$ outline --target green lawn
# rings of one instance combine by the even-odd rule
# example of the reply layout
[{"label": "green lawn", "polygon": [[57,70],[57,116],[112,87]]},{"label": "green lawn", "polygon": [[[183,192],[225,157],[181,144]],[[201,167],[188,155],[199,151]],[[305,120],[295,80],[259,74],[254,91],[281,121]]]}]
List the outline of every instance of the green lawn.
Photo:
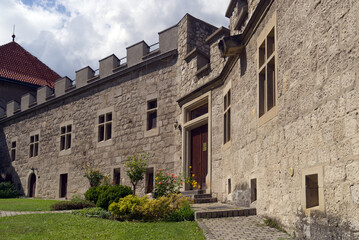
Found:
[{"label": "green lawn", "polygon": [[25,199],[20,198],[16,199],[0,199],[0,210],[9,211],[50,211],[50,206],[55,203],[59,201],[55,200],[51,200],[35,199]]},{"label": "green lawn", "polygon": [[154,222],[150,223],[130,222],[122,222],[77,216],[70,214],[61,213],[59,214],[41,214],[21,215],[9,217],[0,217],[0,227],[1,239],[97,239],[142,239],[187,239],[194,239],[198,240],[205,239],[202,232],[196,222]]}]

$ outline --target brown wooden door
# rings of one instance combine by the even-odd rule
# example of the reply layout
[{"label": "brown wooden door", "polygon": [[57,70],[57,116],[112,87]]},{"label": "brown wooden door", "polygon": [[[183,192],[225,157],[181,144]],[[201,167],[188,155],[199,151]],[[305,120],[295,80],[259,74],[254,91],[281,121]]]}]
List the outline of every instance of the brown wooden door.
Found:
[{"label": "brown wooden door", "polygon": [[29,193],[29,197],[35,197],[36,183],[36,176],[35,174],[31,174],[30,178]]},{"label": "brown wooden door", "polygon": [[199,183],[201,190],[206,188],[205,181],[206,183],[206,178],[208,171],[208,124],[197,128],[191,131],[191,160],[192,172],[195,176],[194,179]]}]

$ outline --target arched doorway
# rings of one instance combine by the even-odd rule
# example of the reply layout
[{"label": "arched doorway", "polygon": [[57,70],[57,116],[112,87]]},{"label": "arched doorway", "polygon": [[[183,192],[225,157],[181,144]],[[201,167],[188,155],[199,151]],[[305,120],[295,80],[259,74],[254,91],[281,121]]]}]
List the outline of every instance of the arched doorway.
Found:
[{"label": "arched doorway", "polygon": [[36,176],[33,172],[29,177],[29,187],[28,196],[31,197],[35,197],[36,183]]}]

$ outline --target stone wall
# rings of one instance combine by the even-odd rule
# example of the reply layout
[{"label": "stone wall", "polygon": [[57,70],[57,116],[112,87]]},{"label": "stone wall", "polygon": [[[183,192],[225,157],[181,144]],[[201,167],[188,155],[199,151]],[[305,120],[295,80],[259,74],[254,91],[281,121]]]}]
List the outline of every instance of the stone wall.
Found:
[{"label": "stone wall", "polygon": [[[357,60],[359,50],[358,41],[359,21],[356,13],[359,8],[358,1],[281,1],[277,0],[272,6],[246,47],[246,69],[241,68],[241,61],[237,62],[226,81],[232,81],[232,136],[230,149],[223,149],[223,97],[222,88],[212,92],[213,120],[213,175],[217,183],[213,190],[221,200],[232,199],[243,204],[249,204],[249,199],[245,200],[243,196],[250,196],[250,179],[257,178],[258,200],[256,201],[257,213],[279,219],[291,233],[296,226],[302,237],[317,239],[335,239],[340,236],[358,237],[359,228],[358,215],[358,188],[359,180],[355,173],[359,160],[357,155],[358,129],[358,64]],[[278,115],[262,126],[258,126],[257,93],[257,38],[270,18],[277,12],[277,52],[278,56],[277,97]],[[302,181],[304,172],[318,166],[323,168],[324,212],[310,219],[306,217],[302,202],[304,194]],[[227,194],[226,181],[232,176],[232,188],[237,189],[231,194]],[[294,169],[293,178],[289,173],[290,168]],[[311,211],[312,217],[317,215],[315,211]]]},{"label": "stone wall", "polygon": [[[149,152],[151,156],[149,167],[160,168],[173,172],[175,161],[179,161],[178,156],[179,144],[174,141],[175,135],[179,133],[174,130],[173,123],[179,110],[176,102],[175,57],[171,57],[158,63],[152,64],[134,74],[132,73],[110,81],[106,81],[97,88],[93,88],[25,115],[3,125],[2,134],[0,140],[1,148],[2,170],[8,168],[7,173],[11,173],[16,184],[20,181],[26,194],[27,189],[28,177],[33,167],[38,178],[36,195],[45,198],[59,198],[59,174],[68,173],[68,198],[77,193],[84,193],[89,187],[88,181],[84,176],[84,165],[91,164],[96,167],[103,173],[111,176],[114,168],[121,168],[121,178],[123,184],[130,185],[124,170],[124,162],[128,156],[145,151]],[[104,110],[113,111],[113,132],[111,141],[103,146],[97,142],[97,124],[98,112]],[[146,130],[147,97],[157,98],[158,109],[157,114],[157,132],[148,134]],[[72,144],[70,153],[64,155],[60,151],[60,124],[67,121],[72,121]],[[29,158],[29,143],[30,133],[35,130],[40,130],[39,157]],[[8,154],[13,137],[17,137],[17,156],[15,161],[11,163]],[[144,192],[144,183],[140,183],[138,190],[140,194]]]}]

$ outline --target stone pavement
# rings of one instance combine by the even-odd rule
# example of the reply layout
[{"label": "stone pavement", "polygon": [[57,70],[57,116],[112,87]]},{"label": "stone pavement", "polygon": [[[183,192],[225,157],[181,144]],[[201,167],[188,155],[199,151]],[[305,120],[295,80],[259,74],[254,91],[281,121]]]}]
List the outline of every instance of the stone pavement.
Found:
[{"label": "stone pavement", "polygon": [[265,226],[263,222],[261,217],[257,216],[250,216],[246,217],[235,217],[221,218],[201,219],[197,220],[198,224],[202,229],[207,240],[233,240],[237,239],[250,240],[266,240],[291,239],[290,236],[285,233],[281,232],[276,229]]},{"label": "stone pavement", "polygon": [[69,213],[72,211],[70,210],[67,210],[63,211],[36,211],[32,212],[26,211],[0,211],[0,217],[14,216],[17,215],[34,214],[38,214],[51,213]]}]

